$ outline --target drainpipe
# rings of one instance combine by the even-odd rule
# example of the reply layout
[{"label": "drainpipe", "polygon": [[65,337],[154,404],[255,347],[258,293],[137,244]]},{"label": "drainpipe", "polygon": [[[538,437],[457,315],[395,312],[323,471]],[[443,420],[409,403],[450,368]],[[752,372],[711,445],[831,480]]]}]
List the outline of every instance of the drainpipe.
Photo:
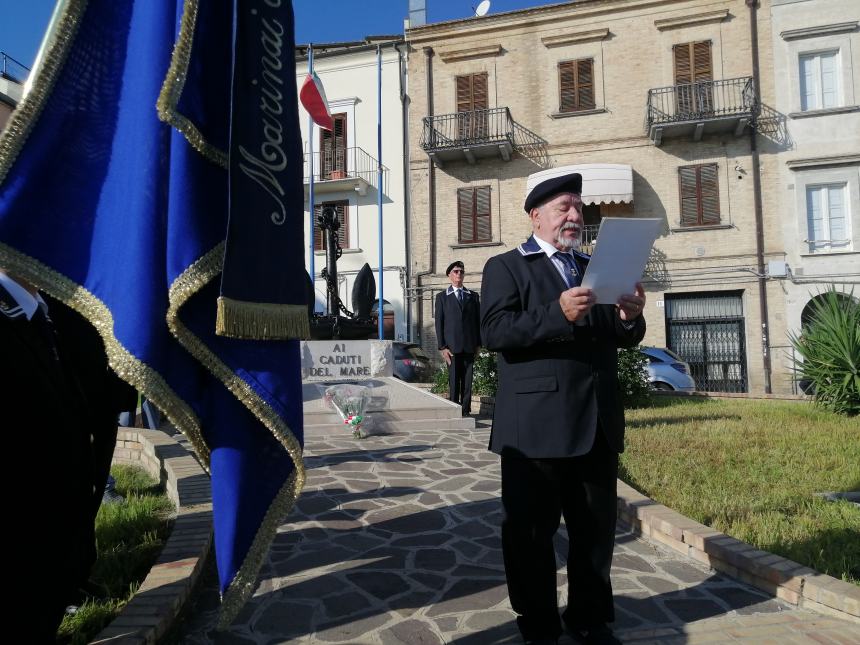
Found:
[{"label": "drainpipe", "polygon": [[[422,291],[418,289],[418,283],[421,278],[435,273],[436,233],[435,225],[436,215],[435,184],[435,165],[431,159],[429,163],[428,180],[429,235],[429,262],[428,269],[415,274],[415,289],[417,301],[417,335],[420,342],[423,328],[423,300]],[[433,117],[434,113],[433,90],[433,73],[432,59],[435,51],[430,47],[424,47],[426,72],[427,116]]]},{"label": "drainpipe", "polygon": [[760,162],[755,124],[761,105],[757,15],[758,0],[745,0],[750,10],[750,31],[753,78],[753,88],[755,104],[753,110],[753,122],[749,134],[753,171],[753,182],[756,235],[756,251],[761,327],[762,356],[765,385],[765,393],[772,394],[771,377],[771,361],[769,347],[769,320],[764,259],[764,229],[762,209],[761,180]]},{"label": "drainpipe", "polygon": [[[409,287],[411,283],[411,202],[409,189],[408,98],[404,80],[404,61],[406,54],[406,48],[404,43],[400,42],[393,45],[398,54],[398,65],[400,96],[402,112],[403,185],[404,220],[405,232],[405,279],[403,283],[403,300],[405,307],[406,318],[405,325],[407,341],[412,341],[412,309],[409,299]],[[399,49],[404,44],[404,50]]]}]

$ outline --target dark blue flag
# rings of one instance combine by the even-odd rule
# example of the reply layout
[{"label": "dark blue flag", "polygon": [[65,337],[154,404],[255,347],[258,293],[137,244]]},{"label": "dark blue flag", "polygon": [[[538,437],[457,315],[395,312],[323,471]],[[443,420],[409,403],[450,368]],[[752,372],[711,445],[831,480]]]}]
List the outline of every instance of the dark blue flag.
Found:
[{"label": "dark blue flag", "polygon": [[[53,40],[34,76],[32,90],[16,109],[0,141],[0,265],[59,299],[86,316],[103,337],[112,367],[163,411],[173,424],[187,435],[211,474],[216,556],[223,598],[222,623],[229,622],[253,590],[259,567],[277,527],[303,486],[300,364],[298,340],[262,341],[253,337],[295,337],[307,332],[306,308],[284,284],[304,285],[301,166],[295,83],[292,10],[289,1],[270,0],[202,3],[179,0],[70,0],[54,26]],[[261,20],[242,29],[269,30],[262,50],[251,48],[252,61],[280,74],[267,76],[270,92],[276,83],[283,109],[278,124],[283,159],[260,175],[266,182],[231,183],[231,88],[234,81],[234,14]],[[244,333],[242,340],[216,335],[216,313],[227,239],[236,237],[227,296],[240,303],[240,315],[261,304],[263,334]],[[283,208],[273,243],[261,221],[272,217],[269,188],[274,187]],[[275,134],[260,127],[245,149],[258,158],[266,136]],[[229,213],[230,200],[248,207]]]}]

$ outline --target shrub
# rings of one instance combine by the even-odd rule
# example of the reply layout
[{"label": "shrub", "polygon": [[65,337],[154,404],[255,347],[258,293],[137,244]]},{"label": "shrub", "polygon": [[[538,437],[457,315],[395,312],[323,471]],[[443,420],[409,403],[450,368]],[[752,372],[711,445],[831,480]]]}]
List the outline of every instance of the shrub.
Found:
[{"label": "shrub", "polygon": [[[619,353],[619,383],[623,394],[625,405],[634,406],[642,405],[647,402],[650,396],[650,390],[645,365],[647,359],[636,349],[621,349]],[[473,370],[473,394],[488,396],[495,396],[498,384],[497,363],[496,353],[482,348],[477,356]],[[430,390],[436,394],[448,392],[448,367],[443,362],[434,375],[434,383]]]},{"label": "shrub", "polygon": [[439,366],[434,374],[433,380],[433,384],[431,388],[431,392],[438,394],[448,393],[449,374],[447,365],[443,362]]},{"label": "shrub", "polygon": [[651,392],[646,367],[647,359],[637,347],[628,349],[618,349],[618,379],[625,407],[641,407],[649,401]]},{"label": "shrub", "polygon": [[475,394],[486,396],[495,396],[498,383],[496,353],[482,348],[479,353],[475,361],[473,372],[473,390]]},{"label": "shrub", "polygon": [[813,385],[815,402],[834,412],[852,416],[860,413],[860,306],[853,300],[853,292],[847,297],[831,289],[810,302],[813,314],[812,321],[803,328],[800,335],[790,334],[792,345],[800,358],[795,360],[795,369],[803,380],[807,380]]},{"label": "shrub", "polygon": [[[473,395],[495,396],[497,388],[496,353],[482,348],[476,358],[473,368]],[[448,393],[449,375],[448,365],[442,363],[435,372],[431,392],[439,394]]]}]

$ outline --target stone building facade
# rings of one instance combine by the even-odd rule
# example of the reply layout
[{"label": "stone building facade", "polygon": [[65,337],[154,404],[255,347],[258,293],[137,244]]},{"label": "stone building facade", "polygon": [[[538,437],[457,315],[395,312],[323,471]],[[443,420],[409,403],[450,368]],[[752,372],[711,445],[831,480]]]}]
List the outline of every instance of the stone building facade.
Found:
[{"label": "stone building facade", "polygon": [[[760,70],[773,69],[768,6],[750,9],[743,0],[585,0],[408,28],[410,218],[412,291],[417,335],[426,349],[435,354],[433,295],[447,284],[443,269],[455,258],[466,264],[466,286],[480,290],[482,267],[489,257],[516,247],[531,231],[523,206],[526,176],[541,169],[573,165],[582,168],[587,240],[591,244],[601,217],[652,217],[663,222],[646,274],[648,334],[643,344],[672,348],[691,364],[700,389],[723,391],[788,391],[791,374],[771,358],[773,339],[786,337],[782,283],[767,273],[771,260],[785,260],[779,213],[768,208],[776,182],[775,169],[759,158],[761,194],[757,201],[755,155],[773,134],[750,136],[756,105],[754,53]],[[773,105],[773,83],[762,83],[761,104]]]},{"label": "stone building facade", "polygon": [[[783,141],[768,142],[775,180],[770,195],[782,225],[785,260],[781,285],[785,293],[787,330],[797,335],[812,313],[811,302],[823,291],[833,288],[847,297],[860,298],[860,4],[846,0],[772,0],[772,21],[774,109],[785,135]],[[775,359],[789,365],[793,359],[787,340],[785,350],[775,352]]]}]

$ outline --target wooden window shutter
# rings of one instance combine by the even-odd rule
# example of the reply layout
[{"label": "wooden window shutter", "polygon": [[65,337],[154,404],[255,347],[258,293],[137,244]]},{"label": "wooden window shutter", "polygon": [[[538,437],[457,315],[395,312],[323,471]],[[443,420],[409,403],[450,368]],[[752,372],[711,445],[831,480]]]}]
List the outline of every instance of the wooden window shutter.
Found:
[{"label": "wooden window shutter", "polygon": [[342,248],[349,248],[348,225],[348,201],[341,201],[337,202],[331,202],[315,205],[314,210],[314,249],[322,252],[325,248],[322,229],[319,225],[319,217],[322,213],[322,208],[331,206],[335,208],[340,226],[338,232],[338,239],[339,243]]},{"label": "wooden window shutter", "polygon": [[321,170],[323,179],[330,179],[332,171],[340,170],[345,172],[347,168],[346,164],[347,130],[347,117],[346,113],[333,114],[334,131],[320,129],[321,135],[320,153],[322,157]]},{"label": "wooden window shutter", "polygon": [[456,92],[457,112],[466,112],[471,111],[471,104],[472,90],[471,76],[458,76],[456,79]]},{"label": "wooden window shutter", "polygon": [[458,217],[459,239],[461,243],[473,242],[475,237],[474,232],[473,204],[474,194],[473,188],[465,188],[463,189],[458,189]]},{"label": "wooden window shutter", "polygon": [[576,69],[573,61],[566,61],[558,63],[560,94],[560,104],[559,111],[564,112],[575,111],[577,108],[576,83]]},{"label": "wooden window shutter", "polygon": [[468,112],[477,110],[488,109],[488,74],[486,72],[456,77],[456,94],[457,112]]},{"label": "wooden window shutter", "polygon": [[677,44],[673,46],[675,73],[675,84],[680,85],[713,80],[711,57],[711,45],[710,41],[693,42]]},{"label": "wooden window shutter", "polygon": [[491,216],[490,199],[491,195],[489,186],[484,186],[475,188],[475,242],[488,242],[492,240],[491,229]]},{"label": "wooden window shutter", "polygon": [[489,105],[488,96],[488,75],[486,72],[477,74],[472,75],[473,91],[473,110],[479,110],[488,109]]},{"label": "wooden window shutter", "polygon": [[711,61],[711,44],[708,40],[700,42],[692,43],[693,77],[694,82],[713,80],[712,66]]},{"label": "wooden window shutter", "polygon": [[491,191],[489,185],[479,187],[458,189],[457,193],[458,225],[458,238],[460,243],[468,243],[487,242],[492,240],[491,215]]},{"label": "wooden window shutter", "polygon": [[679,167],[680,213],[680,227],[695,226],[698,224],[698,197],[697,174],[695,166]]},{"label": "wooden window shutter", "polygon": [[718,168],[716,164],[699,166],[699,181],[701,201],[701,225],[719,225],[720,219],[718,177]]},{"label": "wooden window shutter", "polygon": [[674,56],[675,78],[675,85],[688,84],[692,82],[692,70],[690,56],[690,43],[677,44],[673,48]]},{"label": "wooden window shutter", "polygon": [[564,61],[558,64],[559,73],[560,103],[559,112],[567,112],[591,109],[595,108],[593,68],[593,59],[582,59],[575,61]]},{"label": "wooden window shutter", "polygon": [[593,60],[589,59],[577,60],[577,86],[578,106],[580,110],[592,109],[595,107],[594,92],[593,69]]},{"label": "wooden window shutter", "polygon": [[716,225],[720,223],[718,167],[715,163],[695,166],[687,166],[679,168],[680,216],[680,227],[694,226]]}]

